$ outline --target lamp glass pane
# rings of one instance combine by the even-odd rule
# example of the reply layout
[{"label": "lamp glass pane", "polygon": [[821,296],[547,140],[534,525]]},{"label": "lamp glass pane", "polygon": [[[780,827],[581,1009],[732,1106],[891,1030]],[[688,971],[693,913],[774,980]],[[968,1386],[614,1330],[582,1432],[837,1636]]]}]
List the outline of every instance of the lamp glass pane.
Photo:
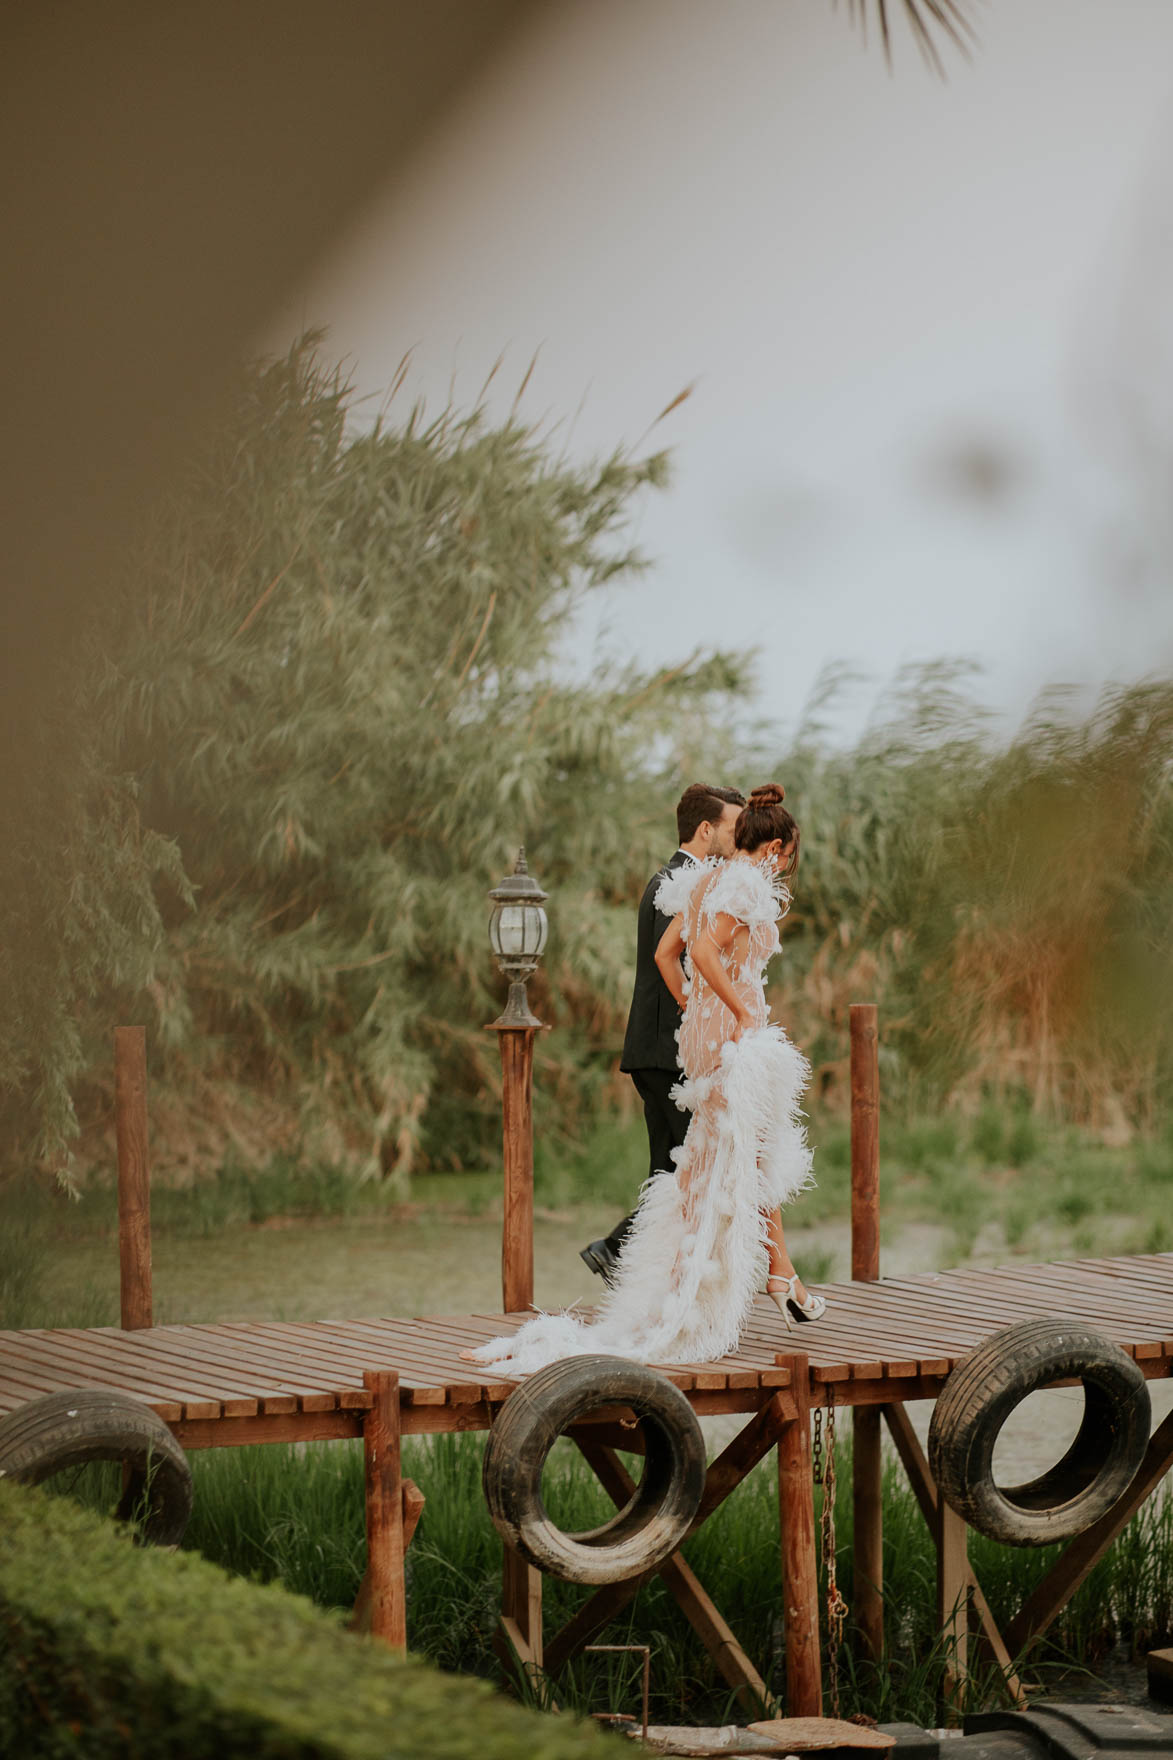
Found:
[{"label": "lamp glass pane", "polygon": [[537,906],[534,913],[539,920],[539,934],[535,954],[539,957],[544,951],[546,946],[548,934],[548,922],[545,910]]},{"label": "lamp glass pane", "polygon": [[530,907],[519,904],[502,904],[494,913],[496,936],[494,948],[500,957],[523,957],[532,950],[527,946],[527,932]]}]

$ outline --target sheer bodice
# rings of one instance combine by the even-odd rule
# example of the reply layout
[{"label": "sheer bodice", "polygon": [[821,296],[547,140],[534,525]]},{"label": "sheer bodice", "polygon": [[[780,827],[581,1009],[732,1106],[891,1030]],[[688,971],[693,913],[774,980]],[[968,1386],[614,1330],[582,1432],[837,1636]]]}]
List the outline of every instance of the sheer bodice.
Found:
[{"label": "sheer bodice", "polygon": [[771,873],[752,860],[734,858],[668,871],[656,896],[657,909],[680,922],[685,947],[690,950],[718,916],[733,919],[734,932],[720,959],[751,1022],[735,1040],[735,1017],[693,964],[678,1041],[682,1078],[672,1097],[692,1115],[683,1146],[673,1152],[676,1167],[657,1171],[647,1182],[622,1250],[617,1277],[591,1320],[568,1312],[536,1315],[513,1335],[495,1339],[474,1354],[504,1374],[525,1374],[563,1357],[590,1350],[660,1363],[709,1361],[735,1351],[765,1265],[765,1217],[811,1182],[811,1160],[798,1107],[810,1067],[779,1026],[770,1022],[764,992],[765,967],[779,948],[777,919],[790,900]]},{"label": "sheer bodice", "polygon": [[[764,993],[765,970],[780,945],[776,921],[756,919],[748,924],[736,919],[736,911],[725,911],[731,891],[741,891],[740,876],[734,873],[735,888],[722,883],[720,871],[707,873],[702,881],[696,878],[680,912],[685,945],[691,946],[705,923],[721,912],[733,916],[738,924],[729,947],[717,952],[742,1005],[748,1010],[754,1027],[765,1027],[769,1016]],[[678,1038],[679,1060],[687,1078],[710,1073],[718,1066],[724,1044],[732,1037],[735,1023],[731,1011],[694,968],[691,975],[687,1003]],[[746,902],[733,897],[733,904]]]}]

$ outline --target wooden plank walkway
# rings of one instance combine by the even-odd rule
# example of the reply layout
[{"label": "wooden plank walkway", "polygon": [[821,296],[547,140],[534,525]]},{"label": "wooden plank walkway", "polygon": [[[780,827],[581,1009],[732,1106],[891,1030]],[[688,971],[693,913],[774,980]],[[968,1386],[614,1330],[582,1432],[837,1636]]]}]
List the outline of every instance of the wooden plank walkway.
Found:
[{"label": "wooden plank walkway", "polygon": [[[400,1377],[403,1429],[415,1433],[486,1428],[495,1406],[517,1385],[461,1361],[458,1351],[519,1325],[522,1316],[464,1314],[413,1319],[388,1318],[306,1323],[234,1323],[160,1327],[128,1332],[110,1328],[0,1331],[0,1416],[43,1394],[81,1387],[111,1387],[145,1400],[189,1447],[358,1435],[372,1396],[363,1387],[363,1370],[395,1369]],[[787,1332],[775,1308],[760,1297],[737,1355],[709,1364],[666,1366],[663,1372],[686,1392],[700,1414],[754,1410],[790,1377],[775,1357],[796,1348],[809,1353],[814,1399],[843,1406],[933,1397],[958,1358],[990,1333],[1031,1315],[1076,1316],[1122,1346],[1152,1379],[1173,1374],[1173,1253],[967,1270],[821,1286],[830,1306],[822,1321]]]}]

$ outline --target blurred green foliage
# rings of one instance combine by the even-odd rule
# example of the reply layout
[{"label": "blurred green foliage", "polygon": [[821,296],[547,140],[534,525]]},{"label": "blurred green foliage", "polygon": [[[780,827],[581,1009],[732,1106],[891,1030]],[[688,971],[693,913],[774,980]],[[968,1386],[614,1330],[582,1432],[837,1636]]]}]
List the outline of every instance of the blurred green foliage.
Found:
[{"label": "blurred green foliage", "polygon": [[[82,1752],[91,1760],[293,1760],[406,1760],[425,1753],[437,1760],[506,1760],[523,1753],[535,1760],[573,1760],[619,1750],[596,1725],[568,1716],[545,1719],[470,1680],[445,1679],[419,1656],[397,1656],[382,1643],[357,1639],[334,1617],[278,1585],[243,1581],[188,1551],[133,1546],[127,1531],[64,1498],[6,1480],[0,1486],[4,1541],[0,1561],[0,1752],[26,1760],[52,1760]],[[246,1532],[260,1512],[243,1511]]]},{"label": "blurred green foliage", "polygon": [[233,407],[144,536],[119,603],[97,607],[63,681],[59,737],[25,787],[19,841],[0,856],[22,885],[0,884],[7,1003],[0,1025],[0,1082],[9,1095],[3,1145],[11,1162],[39,1153],[61,1167],[74,1126],[109,1108],[110,1031],[117,1022],[147,1019],[152,1041],[156,1159],[179,1167],[217,1161],[232,1143],[252,1160],[280,1151],[402,1177],[421,1159],[451,1167],[479,1154],[496,1127],[499,1080],[496,1042],[482,1029],[500,1010],[500,986],[487,953],[487,895],[525,842],[557,903],[537,1006],[559,1031],[540,1045],[538,1091],[547,1129],[570,1130],[599,1094],[627,992],[632,900],[673,845],[671,807],[698,754],[718,755],[730,698],[745,686],[743,668],[719,655],[650,675],[633,668],[571,676],[558,651],[586,593],[640,564],[622,539],[633,496],[665,479],[663,456],[572,466],[517,420],[493,428],[480,410],[352,430],[349,387],[320,363],[311,336],[286,359],[243,375]]},{"label": "blurred green foliage", "polygon": [[[9,834],[0,844],[0,1166],[70,1171],[70,1143],[83,1126],[81,1165],[110,1165],[111,1028],[138,1019],[150,1027],[154,1166],[174,1178],[236,1164],[343,1168],[404,1186],[412,1169],[476,1167],[497,1153],[500,1068],[489,1022],[502,996],[486,943],[487,896],[523,842],[551,895],[549,952],[532,990],[538,1013],[558,1030],[538,1039],[535,1096],[547,1169],[590,1137],[628,1088],[615,1074],[634,953],[634,905],[650,872],[673,848],[673,803],[686,782],[782,779],[803,832],[802,862],[775,981],[774,1010],[815,1064],[814,1102],[831,1111],[846,1106],[848,1004],[869,998],[881,1004],[884,1100],[914,1118],[951,1110],[987,1164],[1031,1162],[1039,1117],[1079,1123],[1120,1142],[1159,1126],[1170,1091],[1170,958],[1173,942],[1173,685],[1160,681],[1107,692],[1091,713],[1053,691],[1010,739],[989,728],[959,666],[922,666],[901,675],[867,733],[847,750],[826,734],[837,674],[831,672],[784,751],[745,732],[753,704],[751,661],[717,653],[655,672],[567,664],[585,597],[641,566],[625,535],[637,498],[666,479],[663,455],[573,464],[517,416],[494,425],[483,409],[360,423],[349,387],[308,336],[286,359],[243,372],[231,408],[143,535],[119,596],[96,606],[62,658],[59,691],[30,735],[30,762],[0,776]],[[910,1167],[949,1165],[962,1127],[945,1118],[908,1146]]]},{"label": "blurred green foliage", "polygon": [[[183,1548],[256,1583],[277,1582],[329,1610],[352,1606],[365,1566],[362,1449],[355,1443],[206,1450],[192,1455],[196,1500]],[[405,1438],[404,1469],[426,1496],[423,1518],[407,1555],[408,1627],[410,1649],[443,1669],[501,1679],[492,1643],[500,1606],[501,1542],[486,1516],[481,1489],[483,1436],[466,1434]],[[886,1462],[883,1490],[885,1656],[879,1672],[857,1667],[851,1617],[839,1660],[845,1713],[933,1725],[948,1655],[934,1627],[936,1562],[932,1536],[895,1458]],[[1094,1665],[1117,1643],[1138,1654],[1173,1634],[1173,1498],[1156,1495],[1141,1509],[1018,1667],[1035,1693]],[[774,1692],[785,1692],[785,1653],[779,1595],[777,1475],[773,1461],[764,1462],[686,1545],[685,1556]],[[661,1578],[654,1577],[603,1636],[608,1642],[650,1643],[652,1721],[714,1725],[740,1716],[734,1697]],[[973,1534],[969,1542],[976,1572],[1000,1626],[1009,1621],[1053,1564],[1062,1548],[1010,1548]],[[639,1704],[638,1659],[582,1654],[549,1684],[563,1711],[630,1711]],[[613,1509],[575,1446],[563,1438],[553,1447],[542,1483],[551,1520],[573,1532],[598,1526]],[[841,1423],[836,1440],[836,1560],[840,1590],[853,1607],[851,1438]],[[558,1630],[584,1603],[583,1588],[549,1577],[543,1582],[546,1629]],[[118,1480],[89,1469],[66,1493],[90,1507],[105,1509],[118,1500]],[[970,1709],[1004,1705],[1004,1691],[998,1671],[978,1665]]]},{"label": "blurred green foliage", "polygon": [[954,1102],[981,1121],[982,1151],[1021,1163],[1032,1154],[1032,1114],[1083,1123],[1118,1139],[1157,1126],[1168,1104],[1173,1044],[1173,683],[1161,680],[1107,689],[1089,714],[1064,690],[1045,692],[1014,736],[998,737],[973,701],[965,667],[941,664],[905,671],[871,729],[850,751],[830,748],[821,735],[826,696],[815,701],[792,749],[774,761],[803,832],[802,865],[788,931],[777,1010],[814,1059],[820,1092],[842,1096],[846,1078],[846,1017],[850,1001],[877,1000],[883,1009],[881,1077],[888,1097],[916,1107]]}]

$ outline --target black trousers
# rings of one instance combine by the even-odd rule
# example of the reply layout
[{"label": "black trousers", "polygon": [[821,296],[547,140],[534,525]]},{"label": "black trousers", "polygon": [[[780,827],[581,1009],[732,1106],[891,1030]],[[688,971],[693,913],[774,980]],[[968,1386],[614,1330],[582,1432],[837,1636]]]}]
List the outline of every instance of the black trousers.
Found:
[{"label": "black trousers", "polygon": [[[649,1143],[649,1174],[674,1170],[671,1150],[683,1144],[691,1115],[677,1106],[670,1097],[670,1089],[681,1080],[680,1070],[642,1069],[628,1072],[643,1103]],[[631,1225],[632,1217],[629,1213],[606,1238],[613,1251],[618,1252]]]}]

